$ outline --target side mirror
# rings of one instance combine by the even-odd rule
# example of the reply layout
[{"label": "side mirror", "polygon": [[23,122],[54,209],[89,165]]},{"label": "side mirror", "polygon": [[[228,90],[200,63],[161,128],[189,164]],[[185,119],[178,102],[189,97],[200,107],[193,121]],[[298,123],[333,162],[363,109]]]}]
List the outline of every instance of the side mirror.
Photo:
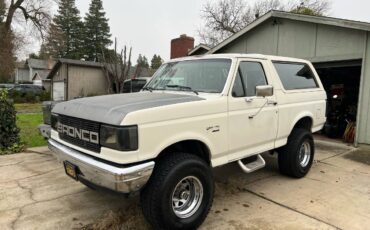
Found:
[{"label": "side mirror", "polygon": [[256,86],[256,96],[259,97],[265,97],[272,96],[273,94],[273,86],[269,85],[262,85],[260,86]]}]

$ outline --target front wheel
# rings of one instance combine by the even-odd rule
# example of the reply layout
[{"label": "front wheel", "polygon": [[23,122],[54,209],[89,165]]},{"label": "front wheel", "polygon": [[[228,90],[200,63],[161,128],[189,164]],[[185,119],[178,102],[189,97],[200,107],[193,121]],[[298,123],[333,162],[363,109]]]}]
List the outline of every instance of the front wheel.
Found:
[{"label": "front wheel", "polygon": [[278,159],[279,169],[282,174],[297,178],[301,178],[305,176],[311,168],[314,156],[314,144],[312,134],[308,130],[298,128],[293,130],[288,139],[287,145],[278,150]]},{"label": "front wheel", "polygon": [[141,202],[144,215],[150,224],[156,229],[195,229],[200,226],[206,217],[209,211],[213,201],[214,189],[214,182],[211,167],[203,160],[197,156],[185,153],[174,153],[159,160],[148,183],[141,192]]}]

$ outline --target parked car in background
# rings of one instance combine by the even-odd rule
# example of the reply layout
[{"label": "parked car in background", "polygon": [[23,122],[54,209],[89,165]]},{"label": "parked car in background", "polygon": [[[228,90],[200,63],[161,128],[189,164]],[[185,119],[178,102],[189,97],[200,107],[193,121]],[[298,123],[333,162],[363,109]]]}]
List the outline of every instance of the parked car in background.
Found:
[{"label": "parked car in background", "polygon": [[138,92],[148,83],[151,78],[149,77],[140,77],[142,78],[129,79],[124,81],[123,92],[124,93],[129,93]]},{"label": "parked car in background", "polygon": [[3,90],[4,89],[8,91],[9,90],[13,88],[14,86],[14,84],[0,84],[0,90]]},{"label": "parked car in background", "polygon": [[27,94],[34,94],[35,96],[39,96],[44,93],[45,89],[43,86],[36,85],[30,84],[16,84],[11,88],[9,89],[10,93],[17,93],[21,96],[25,96]]}]

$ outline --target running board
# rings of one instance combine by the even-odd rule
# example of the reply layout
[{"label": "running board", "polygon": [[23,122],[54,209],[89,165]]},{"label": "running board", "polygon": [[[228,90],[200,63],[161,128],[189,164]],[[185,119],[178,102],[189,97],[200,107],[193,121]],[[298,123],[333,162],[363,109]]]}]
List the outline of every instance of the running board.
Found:
[{"label": "running board", "polygon": [[241,169],[246,173],[250,173],[262,168],[266,165],[265,161],[261,155],[259,154],[258,153],[257,158],[255,161],[245,164],[241,161],[243,160],[239,160],[238,163]]}]

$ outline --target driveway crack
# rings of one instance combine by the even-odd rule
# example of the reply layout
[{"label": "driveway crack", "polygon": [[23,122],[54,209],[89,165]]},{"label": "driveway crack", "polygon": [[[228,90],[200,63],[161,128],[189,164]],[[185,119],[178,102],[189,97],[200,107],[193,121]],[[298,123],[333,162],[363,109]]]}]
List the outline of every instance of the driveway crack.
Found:
[{"label": "driveway crack", "polygon": [[23,214],[23,210],[22,212],[21,208],[19,208],[18,211],[16,218],[11,222],[10,227],[11,229],[15,229],[15,226],[17,222]]},{"label": "driveway crack", "polygon": [[27,179],[34,177],[35,177],[47,174],[57,170],[61,169],[61,167],[57,167],[57,168],[52,169],[48,171],[42,173],[36,174],[22,178],[15,179],[13,180],[4,181],[0,181],[0,183],[10,183],[10,182],[22,180]]},{"label": "driveway crack", "polygon": [[1,167],[12,166],[17,165],[22,163],[25,161],[20,161],[18,162],[9,164],[1,165],[0,164],[0,169]]},{"label": "driveway crack", "polygon": [[34,195],[32,190],[33,189],[26,186],[21,185],[20,181],[17,181],[18,186],[22,189],[27,190],[28,193],[31,200],[35,202],[38,202],[36,201],[38,200],[34,199]]},{"label": "driveway crack", "polygon": [[263,195],[257,193],[249,189],[246,189],[244,190],[258,197],[273,203],[279,206],[287,209],[294,212],[298,213],[307,217],[315,220],[325,224],[334,228],[340,230],[343,229],[330,223],[320,219],[316,217],[303,212],[288,206],[273,200]]}]

